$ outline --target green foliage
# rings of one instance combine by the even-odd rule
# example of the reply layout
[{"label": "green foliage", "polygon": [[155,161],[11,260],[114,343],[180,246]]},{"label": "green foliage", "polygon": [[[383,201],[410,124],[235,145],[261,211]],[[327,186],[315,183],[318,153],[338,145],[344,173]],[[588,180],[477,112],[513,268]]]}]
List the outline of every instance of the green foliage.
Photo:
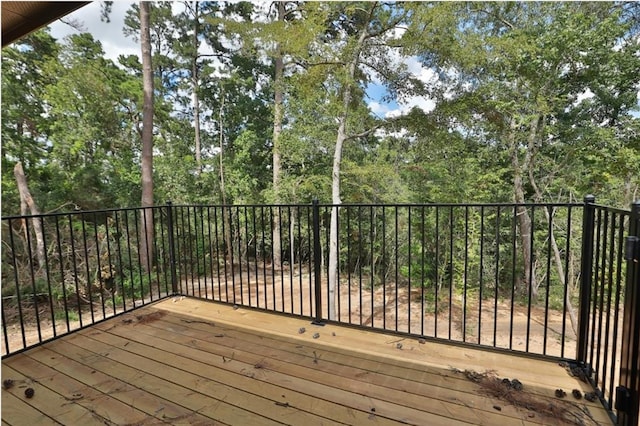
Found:
[{"label": "green foliage", "polygon": [[[331,202],[333,156],[340,122],[347,132],[340,162],[340,196],[344,203],[435,203],[535,201],[579,201],[585,193],[595,193],[599,203],[626,208],[637,195],[640,184],[639,52],[637,6],[628,3],[449,3],[285,2],[285,18],[278,20],[276,7],[263,10],[251,3],[188,3],[177,13],[169,2],[152,5],[153,60],[156,89],[154,173],[156,202],[219,204],[286,203]],[[34,199],[44,212],[74,206],[85,210],[139,205],[142,95],[141,66],[136,56],[121,56],[117,63],[106,58],[101,43],[85,32],[55,41],[45,28],[2,50],[2,213],[6,216],[20,212],[20,201],[12,171],[17,161],[23,164]],[[528,267],[522,257],[523,227],[507,211],[487,210],[482,224],[477,207],[419,211],[402,207],[391,217],[377,208],[340,211],[340,224],[351,221],[360,228],[339,234],[340,270],[372,277],[376,285],[393,280],[426,290],[427,302],[435,304],[435,290],[496,291],[505,298],[515,282],[522,302],[529,296],[521,283]],[[399,117],[378,117],[371,114],[367,96],[372,85],[384,87],[386,100],[398,102],[423,97],[435,102],[430,112],[415,108]],[[135,268],[137,252],[123,252],[117,266],[119,292],[141,297],[156,280]],[[569,280],[575,281],[577,237],[567,241],[567,211],[557,211],[551,225]],[[564,278],[555,262],[532,266],[542,281],[538,304],[549,294],[553,306],[559,306]],[[279,144],[282,170],[278,188],[273,188],[274,98],[277,89],[282,90],[284,114]],[[181,273],[203,274],[211,266],[209,249],[193,223],[183,236],[204,256],[189,263]],[[549,252],[549,223],[541,210],[531,211],[534,258]],[[137,40],[139,29],[137,4],[126,16],[124,33]],[[63,300],[63,281],[72,289],[76,281],[57,275],[53,298]],[[201,126],[199,152],[196,147],[194,94],[199,98]],[[232,225],[232,241],[255,241],[243,226]],[[409,71],[418,62],[433,79],[417,80]],[[76,220],[66,232],[97,234]],[[268,256],[273,244],[267,230],[262,247],[252,249]],[[284,60],[283,80],[275,82],[275,57]],[[242,211],[233,216],[237,224],[255,217]],[[111,233],[110,244],[124,246],[125,241]],[[91,271],[80,285],[88,286],[97,271]],[[221,217],[204,221],[222,228]],[[35,284],[39,292],[46,283],[40,276]],[[571,226],[576,229],[581,218],[573,216]]]},{"label": "green foliage", "polygon": [[2,213],[18,214],[20,210],[19,205],[19,198],[13,174],[13,166],[18,162],[22,163],[28,177],[35,186],[32,191],[37,200],[41,198],[42,192],[37,184],[48,181],[50,176],[41,160],[48,155],[50,148],[46,142],[47,129],[51,123],[45,118],[46,104],[42,98],[42,87],[50,82],[53,77],[45,72],[47,63],[57,57],[59,46],[47,31],[38,31],[21,40],[19,45],[4,48],[2,52],[2,128]]},{"label": "green foliage", "polygon": [[[285,3],[286,19],[258,19],[259,10],[249,3],[188,5],[175,15],[167,2],[152,7],[152,34],[157,96],[155,147],[156,199],[183,202],[220,202],[220,171],[227,176],[226,198],[233,203],[281,200],[300,202],[315,197],[328,200],[333,152],[343,89],[348,82],[352,90],[347,127],[354,135],[380,125],[384,130],[348,140],[344,147],[341,196],[345,202],[405,202],[512,201],[513,157],[519,160],[525,180],[525,199],[580,199],[585,192],[597,193],[601,202],[627,206],[638,187],[638,118],[628,113],[637,108],[638,60],[633,7],[620,4],[395,4],[374,8],[371,18],[363,13],[374,5],[354,3]],[[3,211],[17,213],[18,198],[11,170],[16,161],[22,161],[35,198],[45,211],[69,203],[87,209],[138,204],[139,194],[141,90],[140,65],[136,57],[121,57],[118,65],[104,58],[102,46],[88,34],[76,34],[57,42],[44,31],[36,32],[2,52]],[[271,188],[273,61],[276,45],[286,56],[281,190],[276,195]],[[436,100],[436,109],[429,113],[416,109],[397,119],[378,120],[368,112],[365,89],[372,79],[385,86],[390,100],[422,95]],[[401,23],[408,30],[388,33],[383,43],[365,45],[353,83],[345,81],[345,67],[357,33],[368,18],[372,35]],[[194,146],[192,92],[197,91],[202,105],[201,165],[197,164]],[[412,80],[405,62],[412,54],[439,77],[431,83]],[[128,12],[124,33],[135,38],[139,30],[137,4]],[[212,48],[219,61],[197,55],[196,44]],[[539,122],[533,145],[526,141],[535,119]],[[514,144],[510,144],[509,120],[515,120]],[[201,76],[197,87],[191,83],[195,75]],[[201,33],[196,43],[192,36],[195,29]],[[237,40],[233,47],[225,41],[229,37]],[[528,177],[542,190],[537,194]],[[224,161],[218,159],[221,142]]]}]

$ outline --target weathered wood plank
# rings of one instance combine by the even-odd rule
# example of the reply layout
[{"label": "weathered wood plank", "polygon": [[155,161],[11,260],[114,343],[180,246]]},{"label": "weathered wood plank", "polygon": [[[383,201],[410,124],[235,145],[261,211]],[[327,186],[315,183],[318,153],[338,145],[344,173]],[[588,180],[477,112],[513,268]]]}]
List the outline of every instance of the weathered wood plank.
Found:
[{"label": "weathered wood plank", "polygon": [[[462,375],[448,371],[449,367],[474,370],[479,372],[492,371],[501,377],[517,378],[526,385],[528,391],[544,401],[554,402],[554,389],[563,388],[567,391],[575,388],[587,393],[590,389],[588,385],[568,375],[564,369],[551,361],[486,351],[481,349],[465,348],[433,342],[426,342],[423,346],[414,339],[405,339],[389,334],[331,325],[320,327],[309,326],[306,320],[292,317],[268,314],[257,311],[210,303],[202,303],[197,300],[186,298],[176,302],[166,301],[156,307],[172,312],[176,312],[217,324],[218,328],[226,326],[241,326],[244,333],[247,329],[256,336],[261,336],[255,341],[259,343],[267,336],[277,336],[299,346],[319,348],[353,357],[353,351],[359,352],[356,357],[375,362],[382,354],[386,360],[394,360],[395,365],[415,369],[418,361],[421,370],[433,372],[437,376],[460,378]],[[608,414],[600,404],[583,401],[571,401],[578,411],[587,410],[596,422],[605,424],[610,422]],[[207,325],[195,321],[193,325],[201,329],[206,329]],[[305,326],[309,330],[301,335],[298,333],[299,327]],[[321,334],[320,339],[313,339],[312,334],[317,331]],[[487,361],[477,358],[482,354],[488,354]],[[475,354],[470,361],[466,360],[469,351]],[[467,383],[458,390],[466,390],[471,384]],[[402,350],[398,350],[396,344],[404,342]],[[482,368],[478,368],[478,360],[482,360]],[[557,404],[567,404],[568,399]],[[168,316],[167,321],[173,320]]]},{"label": "weathered wood plank", "polygon": [[[178,393],[174,397],[183,397],[194,398],[194,390],[204,398],[216,399],[218,407],[214,417],[226,422],[224,417],[219,417],[223,407],[229,410],[229,419],[238,422],[242,420],[236,416],[244,416],[246,424],[272,424],[278,422],[288,422],[292,421],[296,424],[320,424],[323,420],[309,413],[302,412],[294,407],[283,407],[276,404],[277,400],[273,400],[266,396],[259,396],[233,387],[202,376],[183,366],[188,360],[171,358],[167,364],[127,351],[124,345],[128,342],[122,342],[122,347],[116,345],[114,341],[115,336],[92,330],[89,335],[81,334],[75,334],[68,342],[101,353],[106,358],[145,374],[138,381],[142,387],[146,388],[146,383],[159,380],[177,385],[175,389]],[[184,390],[188,391],[188,395],[180,395],[180,386]]]},{"label": "weathered wood plank", "polygon": [[3,389],[2,394],[2,400],[1,404],[3,421],[5,421],[11,425],[59,425],[63,423],[58,422],[34,408],[22,399],[10,392],[8,392]]},{"label": "weathered wood plank", "polygon": [[[410,416],[412,409],[372,397],[341,390],[339,386],[331,385],[298,377],[297,371],[300,367],[249,353],[244,353],[242,348],[235,348],[222,355],[206,349],[214,349],[215,345],[188,337],[184,344],[174,342],[181,337],[171,333],[153,337],[143,333],[144,324],[134,328],[124,327],[109,328],[109,332],[117,335],[123,339],[119,341],[102,336],[92,336],[112,345],[122,345],[134,337],[139,343],[144,343],[148,347],[138,347],[134,344],[127,345],[127,350],[143,353],[153,353],[154,357],[171,359],[176,355],[183,357],[181,363],[186,369],[190,362],[198,362],[189,369],[193,371],[207,371],[206,366],[218,368],[210,373],[219,380],[233,384],[253,393],[271,395],[286,395],[287,402],[294,407],[314,412],[333,421],[352,423],[370,420],[373,407],[379,422],[386,422],[385,417],[399,421],[413,423]],[[344,379],[338,368],[337,372],[324,374],[329,382],[332,376],[334,384]],[[452,420],[437,416],[430,420],[430,424],[451,424]],[[416,413],[420,418],[418,424],[426,418],[430,418],[430,413],[423,409],[421,413]],[[387,411],[377,408],[376,403],[386,407]],[[369,387],[367,383],[363,382],[361,387]],[[275,362],[281,367],[276,370]],[[156,346],[155,351],[148,346]],[[156,329],[149,327],[152,332]]]},{"label": "weathered wood plank", "polygon": [[[347,348],[326,347],[323,340],[303,341],[282,337],[273,337],[265,333],[253,334],[243,329],[239,332],[235,326],[223,321],[216,321],[215,335],[223,334],[225,338],[212,337],[210,325],[193,321],[185,317],[172,315],[161,319],[174,325],[156,324],[149,324],[153,327],[176,331],[185,330],[189,336],[194,328],[204,332],[197,337],[223,345],[232,337],[234,344],[244,340],[256,353],[267,354],[275,347],[300,356],[286,360],[308,367],[311,362],[315,363],[319,353],[322,351],[322,360],[346,366],[357,365],[358,369],[366,370],[368,382],[373,377],[384,375],[386,386],[406,391],[412,387],[419,394],[422,388],[420,384],[425,383],[450,389],[455,389],[477,394],[477,386],[447,366],[451,365],[443,359],[443,365],[439,368],[405,360],[388,362],[389,357],[383,358],[352,351]],[[559,386],[568,389],[578,388],[585,392],[590,390],[585,383],[581,382],[565,373],[552,390],[526,382],[526,391],[549,402],[555,400],[554,392]],[[582,400],[577,404],[599,410],[601,407],[599,403]],[[601,419],[607,421],[606,411],[601,410]],[[384,372],[380,368],[380,358],[385,360]],[[325,338],[332,339],[328,333],[324,333]],[[529,368],[526,361],[523,368]],[[555,365],[551,363],[551,368],[555,369]],[[521,375],[514,377],[520,379]],[[346,330],[353,332],[358,330]],[[457,365],[462,368],[468,367]]]},{"label": "weathered wood plank", "polygon": [[[527,425],[564,425],[563,420],[542,416],[483,392],[481,387],[456,370],[493,371],[500,377],[518,378],[526,387],[522,393],[544,404],[560,404],[552,394],[556,388],[592,390],[552,362],[429,341],[420,343],[415,338],[331,324],[322,327],[312,326],[308,320],[186,298],[178,298],[161,301],[3,360],[2,375],[24,383],[34,383],[36,398],[24,398],[24,389],[2,390],[2,424],[158,424],[319,425],[323,424],[384,425],[405,424],[447,426],[476,424]],[[612,424],[603,406],[583,401],[572,403],[572,407],[590,413],[580,417],[585,425]]]},{"label": "weathered wood plank", "polygon": [[[11,367],[39,382],[46,382],[48,388],[65,397],[72,399],[77,395],[82,395],[82,398],[78,398],[73,402],[90,411],[100,418],[119,424],[140,422],[148,418],[145,414],[133,407],[111,398],[108,394],[100,392],[71,377],[57,371],[45,363],[55,364],[55,359],[46,358],[39,361],[26,355],[13,357],[8,360]],[[37,354],[45,348],[40,347],[29,352]],[[55,341],[58,346],[68,346],[62,341]],[[58,359],[57,362],[66,362],[66,359]]]},{"label": "weathered wood plank", "polygon": [[[126,349],[137,353],[155,353],[158,360],[171,359],[177,356],[188,359],[205,363],[204,367],[198,365],[198,370],[207,377],[212,377],[224,383],[232,383],[236,387],[261,395],[275,395],[283,403],[311,413],[316,413],[332,421],[349,424],[368,421],[371,414],[369,404],[365,410],[357,410],[321,398],[324,396],[335,396],[334,389],[329,387],[320,392],[316,383],[306,383],[301,379],[270,370],[269,365],[261,364],[258,358],[255,363],[242,362],[234,353],[230,353],[225,357],[206,350],[207,342],[199,342],[185,336],[172,334],[164,335],[172,340],[159,340],[164,336],[154,337],[140,330],[148,326],[138,326],[134,330],[127,328],[115,328],[108,332],[128,340],[133,332],[137,342],[143,345],[129,344]],[[396,424],[378,416],[378,424]]]},{"label": "weathered wood plank", "polygon": [[97,417],[89,410],[75,403],[73,396],[64,396],[50,389],[47,385],[55,378],[52,376],[48,378],[42,377],[35,379],[19,372],[3,362],[2,369],[2,376],[3,380],[9,379],[14,381],[14,386],[7,390],[3,390],[3,398],[5,391],[12,393],[17,397],[24,398],[24,391],[27,387],[31,387],[35,393],[33,397],[24,401],[28,404],[39,411],[64,424],[100,425],[104,425],[104,420]]},{"label": "weathered wood plank", "polygon": [[[174,302],[167,300],[155,306],[155,308],[235,324],[242,324],[244,328],[262,333],[267,330],[270,334],[293,337],[311,342],[313,333],[297,334],[299,327],[306,323],[310,331],[317,331],[326,336],[335,333],[332,339],[324,340],[323,344],[340,348],[349,348],[379,356],[383,354],[387,357],[400,360],[414,360],[438,367],[442,366],[442,359],[457,364],[464,364],[477,371],[499,368],[499,375],[509,377],[519,372],[523,379],[549,387],[557,386],[557,380],[565,380],[568,376],[561,367],[550,369],[553,364],[546,360],[513,355],[476,348],[457,346],[428,340],[423,346],[414,338],[397,337],[391,333],[365,330],[331,324],[321,327],[309,326],[309,322],[303,319],[282,315],[266,315],[262,312],[243,308],[235,309],[229,306],[203,302],[198,299],[184,298]],[[536,374],[543,368],[549,370],[545,375]],[[403,351],[397,351],[397,343],[403,343]]]},{"label": "weathered wood plank", "polygon": [[[405,370],[403,377],[393,376],[388,371],[395,366],[380,359],[372,366],[370,371],[359,368],[360,360],[356,357],[349,363],[336,363],[330,360],[322,350],[314,350],[315,354],[308,356],[295,352],[307,349],[300,345],[291,352],[284,351],[286,342],[265,338],[259,341],[245,342],[234,337],[231,329],[218,327],[217,332],[225,329],[225,337],[215,337],[207,330],[197,330],[193,327],[207,327],[206,325],[194,323],[185,328],[178,323],[171,323],[171,331],[166,331],[164,325],[175,318],[167,317],[156,323],[148,325],[139,325],[134,328],[113,328],[108,331],[129,339],[134,332],[137,340],[149,344],[155,344],[156,338],[171,339],[174,346],[164,343],[163,350],[212,364],[217,364],[221,368],[246,368],[261,363],[265,365],[262,376],[271,383],[277,383],[282,375],[287,386],[291,386],[295,377],[300,383],[299,392],[316,392],[319,384],[329,389],[326,396],[346,405],[352,399],[344,396],[335,398],[335,389],[342,389],[353,395],[353,389],[365,388],[370,390],[373,385],[382,388],[378,395],[384,395],[387,401],[398,405],[398,414],[402,416],[404,408],[418,407],[427,414],[434,405],[436,411],[431,413],[446,418],[448,412],[438,404],[452,405],[448,410],[467,411],[471,408],[483,411],[472,416],[458,416],[455,420],[477,421],[478,417],[509,423],[501,416],[514,417],[514,424],[520,424],[523,414],[512,407],[505,407],[504,413],[497,413],[491,400],[478,394],[476,386],[465,379],[443,377],[414,370]],[[426,397],[417,405],[412,405],[411,395]],[[396,392],[396,399],[387,399],[387,391]],[[345,379],[351,381],[351,387],[343,388]],[[466,391],[455,390],[456,385],[466,387]],[[438,383],[429,382],[430,377],[437,378]],[[307,371],[314,371],[311,377]],[[231,359],[235,362],[224,362]],[[428,376],[426,380],[419,379]]]},{"label": "weathered wood plank", "polygon": [[[202,383],[191,377],[181,380],[177,377],[178,382],[185,382],[186,386],[176,383],[176,376],[179,376],[178,372],[170,368],[153,369],[158,365],[150,363],[148,359],[137,359],[132,363],[130,357],[122,357],[122,350],[103,345],[94,340],[88,340],[86,336],[75,334],[68,338],[65,345],[55,348],[60,354],[82,363],[89,361],[93,368],[110,376],[119,377],[142,390],[166,400],[172,401],[194,412],[215,420],[229,424],[242,424],[272,425],[277,423],[232,405],[224,401],[224,396],[219,400],[202,393]],[[174,363],[178,363],[180,359],[174,359]]]},{"label": "weathered wood plank", "polygon": [[187,424],[207,424],[211,422],[209,418],[196,414],[189,410],[168,400],[160,398],[135,387],[135,380],[139,375],[132,376],[128,379],[132,384],[98,371],[90,365],[86,365],[55,351],[57,345],[51,344],[29,354],[35,360],[46,364],[60,373],[72,377],[86,386],[123,403],[127,407],[134,407],[146,415],[146,421],[155,418],[161,421],[183,422]]}]

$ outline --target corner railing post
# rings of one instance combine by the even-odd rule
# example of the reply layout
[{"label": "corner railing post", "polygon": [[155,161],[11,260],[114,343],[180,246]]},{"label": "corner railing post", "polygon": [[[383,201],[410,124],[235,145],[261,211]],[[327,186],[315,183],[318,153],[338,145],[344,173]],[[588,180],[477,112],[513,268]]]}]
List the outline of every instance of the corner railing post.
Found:
[{"label": "corner railing post", "polygon": [[169,257],[169,266],[171,273],[171,277],[172,291],[173,295],[178,295],[178,284],[176,267],[175,250],[173,212],[173,206],[171,201],[167,201],[167,205],[166,207],[167,211],[168,233]]},{"label": "corner railing post", "polygon": [[640,200],[632,202],[629,223],[629,233],[625,245],[625,259],[627,263],[625,290],[621,361],[620,368],[620,384],[616,389],[617,425],[634,426],[639,424],[640,408],[640,277]]},{"label": "corner railing post", "polygon": [[321,268],[321,258],[320,225],[320,212],[318,199],[314,198],[312,202],[313,222],[313,238],[314,278],[315,300],[315,318],[313,322],[315,324],[322,324],[322,303]]},{"label": "corner railing post", "polygon": [[595,197],[592,195],[586,195],[584,201],[582,236],[580,293],[579,314],[579,327],[577,339],[577,361],[586,366],[588,346],[589,319],[592,279],[595,221]]}]

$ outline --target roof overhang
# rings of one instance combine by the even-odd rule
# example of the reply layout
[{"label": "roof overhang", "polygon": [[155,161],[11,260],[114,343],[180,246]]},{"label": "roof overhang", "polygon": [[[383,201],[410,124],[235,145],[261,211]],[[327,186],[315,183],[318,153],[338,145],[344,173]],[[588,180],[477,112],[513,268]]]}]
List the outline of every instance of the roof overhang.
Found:
[{"label": "roof overhang", "polygon": [[1,1],[2,48],[24,36],[68,14],[89,3],[88,1],[82,2],[22,1]]}]

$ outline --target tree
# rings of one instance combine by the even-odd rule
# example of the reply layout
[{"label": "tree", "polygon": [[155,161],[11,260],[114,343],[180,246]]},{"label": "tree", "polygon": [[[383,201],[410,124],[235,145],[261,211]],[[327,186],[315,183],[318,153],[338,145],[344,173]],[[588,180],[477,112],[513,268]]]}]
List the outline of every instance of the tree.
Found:
[{"label": "tree", "polygon": [[[150,2],[140,1],[140,35],[142,55],[143,83],[143,91],[144,95],[143,108],[141,177],[142,195],[141,203],[142,207],[153,207],[153,126],[154,104],[154,83],[151,50],[150,23]],[[153,224],[153,209],[145,209],[142,214],[141,221],[140,254],[141,264],[146,271],[150,271],[152,267],[152,257],[154,231]]]},{"label": "tree", "polygon": [[196,53],[193,56],[191,63],[191,76],[193,104],[194,125],[195,159],[197,168],[195,172],[199,175],[202,171],[201,149],[201,138],[200,133],[201,129],[200,122],[200,109],[199,86],[199,71],[198,56],[200,25],[200,19],[199,2],[195,1],[192,6],[190,4],[193,15],[194,28],[193,29],[193,46]]},{"label": "tree", "polygon": [[[277,43],[275,50],[274,64],[275,66],[274,79],[273,132],[272,145],[273,143],[272,152],[273,162],[272,166],[273,180],[273,192],[275,196],[275,201],[280,203],[281,157],[281,136],[283,124],[284,92],[284,83],[283,79],[284,65],[283,54],[281,44]],[[272,239],[273,243],[273,268],[280,268],[282,264],[282,255],[280,221],[278,217],[275,217],[273,223]],[[284,24],[285,18],[285,2],[277,1],[277,21]]]},{"label": "tree", "polygon": [[[22,165],[19,161],[14,168],[14,172],[20,196],[21,204],[20,214],[26,217],[28,209],[34,216],[40,215],[40,211],[32,197],[28,187],[28,186]],[[32,231],[36,238],[36,256],[39,268],[45,268],[46,264],[44,238],[39,218],[32,218]]]},{"label": "tree", "polygon": [[131,140],[139,136],[135,129],[138,118],[138,107],[141,103],[142,83],[133,76],[129,76],[110,60],[105,59],[101,44],[88,33],[70,35],[64,40],[58,60],[49,62],[46,72],[57,77],[41,91],[48,106],[48,141],[51,146],[47,164],[48,172],[60,182],[52,193],[63,202],[72,202],[81,209],[100,209],[107,206],[139,204],[140,174],[131,174],[134,153],[138,150],[131,146]]},{"label": "tree", "polygon": [[[394,70],[388,60],[376,55],[385,53],[386,34],[402,22],[405,16],[403,10],[391,9],[377,2],[362,4],[355,3],[346,5],[336,10],[335,23],[337,31],[335,35],[341,35],[345,46],[338,57],[328,59],[339,64],[334,76],[340,102],[337,111],[336,120],[338,125],[336,135],[332,171],[331,198],[333,206],[331,213],[329,251],[329,319],[335,319],[336,291],[339,277],[338,264],[338,206],[341,202],[340,176],[344,143],[348,140],[365,136],[373,132],[373,127],[357,133],[350,129],[349,117],[353,107],[354,97],[361,90],[357,81],[365,76],[360,71],[361,64],[366,63],[377,72]],[[366,54],[375,55],[375,61],[366,62]],[[389,76],[397,77],[396,72],[389,72],[385,77],[392,81]]]},{"label": "tree", "polygon": [[[270,61],[268,74],[273,92],[271,103],[272,114],[271,149],[271,160],[272,185],[268,192],[267,198],[274,203],[283,203],[286,193],[281,186],[284,173],[282,161],[286,148],[283,144],[283,132],[285,124],[285,111],[291,75],[296,70],[300,71],[299,63],[308,57],[309,45],[317,35],[318,23],[324,20],[318,18],[323,16],[320,5],[312,3],[302,3],[286,1],[276,1],[266,12],[269,21],[265,23],[251,22],[225,24],[232,33],[237,33],[243,42],[241,53],[246,58],[259,57],[262,53]],[[282,267],[282,254],[280,221],[276,214],[272,224],[272,245],[273,267],[278,268]]]},{"label": "tree", "polygon": [[[43,30],[2,51],[3,210],[14,215],[20,208],[20,195],[12,171],[21,162],[33,198],[44,212],[71,204],[87,209],[142,203],[147,214],[155,196],[183,203],[300,203],[315,196],[332,205],[329,263],[331,296],[336,295],[346,238],[337,232],[341,202],[543,202],[581,199],[584,193],[595,192],[600,201],[624,207],[637,195],[640,182],[640,120],[629,112],[636,108],[640,69],[638,6],[631,3],[479,3],[279,2],[265,7],[250,3],[184,2],[178,7],[168,2],[134,5],[127,15],[125,33],[149,41],[151,60],[141,63],[136,55],[120,57],[117,65],[104,57],[102,46],[88,34],[78,33],[57,42]],[[544,222],[556,233],[548,240],[555,256],[554,284],[566,276],[563,226],[556,212],[520,207],[515,217],[518,237],[515,275],[524,296],[545,292],[544,268],[535,261],[543,249],[540,237]],[[428,96],[436,106],[428,114],[417,108],[394,120],[374,115],[368,97],[373,86],[384,87],[385,99],[401,101],[404,96]],[[285,221],[275,220],[264,244],[273,248],[274,267],[280,267]],[[434,77],[420,81],[411,78],[407,67],[417,70]],[[149,15],[147,35],[142,24],[143,6]],[[141,256],[152,255],[146,245],[140,249]],[[153,97],[153,113],[145,107]],[[233,250],[229,233],[226,246]],[[150,241],[145,233],[140,244]]]},{"label": "tree", "polygon": [[40,207],[45,209],[49,207],[39,196],[43,187],[45,193],[48,179],[46,164],[50,149],[46,142],[49,129],[49,122],[46,118],[47,103],[42,96],[46,86],[57,78],[46,70],[51,61],[57,60],[59,46],[46,29],[31,34],[12,45],[2,49],[2,106],[1,110],[2,152],[2,214],[17,214],[20,210],[20,198],[13,173],[14,166],[19,162],[31,181],[31,192],[36,199],[40,199]]},{"label": "tree", "polygon": [[[540,3],[518,4],[468,3],[455,5],[443,4],[416,10],[414,25],[405,37],[407,48],[419,55],[425,65],[435,69],[440,77],[433,90],[440,95],[437,109],[446,108],[454,114],[447,131],[468,135],[485,145],[498,161],[509,165],[513,201],[517,203],[552,200],[568,188],[575,188],[571,177],[587,173],[580,158],[600,155],[595,139],[616,128],[616,121],[633,107],[637,94],[638,44],[628,41],[637,39],[637,30],[632,30],[632,19],[624,18],[623,8],[614,4],[582,4]],[[539,285],[536,279],[534,230],[529,209],[520,206],[517,215],[523,273],[530,297],[536,299]]]},{"label": "tree", "polygon": [[[195,173],[197,179],[202,172],[203,168],[202,153],[206,148],[203,144],[205,137],[201,123],[201,118],[207,111],[202,108],[202,86],[206,84],[208,79],[205,73],[212,70],[211,65],[220,65],[228,62],[232,50],[221,41],[225,35],[216,21],[237,11],[242,17],[245,13],[243,5],[225,5],[215,2],[205,2],[187,1],[182,3],[185,10],[167,20],[172,21],[170,27],[174,28],[176,35],[167,41],[176,60],[177,73],[186,84],[178,84],[179,88],[186,89],[190,94],[191,105],[185,107],[185,115],[191,117],[193,124],[195,161],[196,165]],[[210,110],[211,115],[215,112]]]}]

